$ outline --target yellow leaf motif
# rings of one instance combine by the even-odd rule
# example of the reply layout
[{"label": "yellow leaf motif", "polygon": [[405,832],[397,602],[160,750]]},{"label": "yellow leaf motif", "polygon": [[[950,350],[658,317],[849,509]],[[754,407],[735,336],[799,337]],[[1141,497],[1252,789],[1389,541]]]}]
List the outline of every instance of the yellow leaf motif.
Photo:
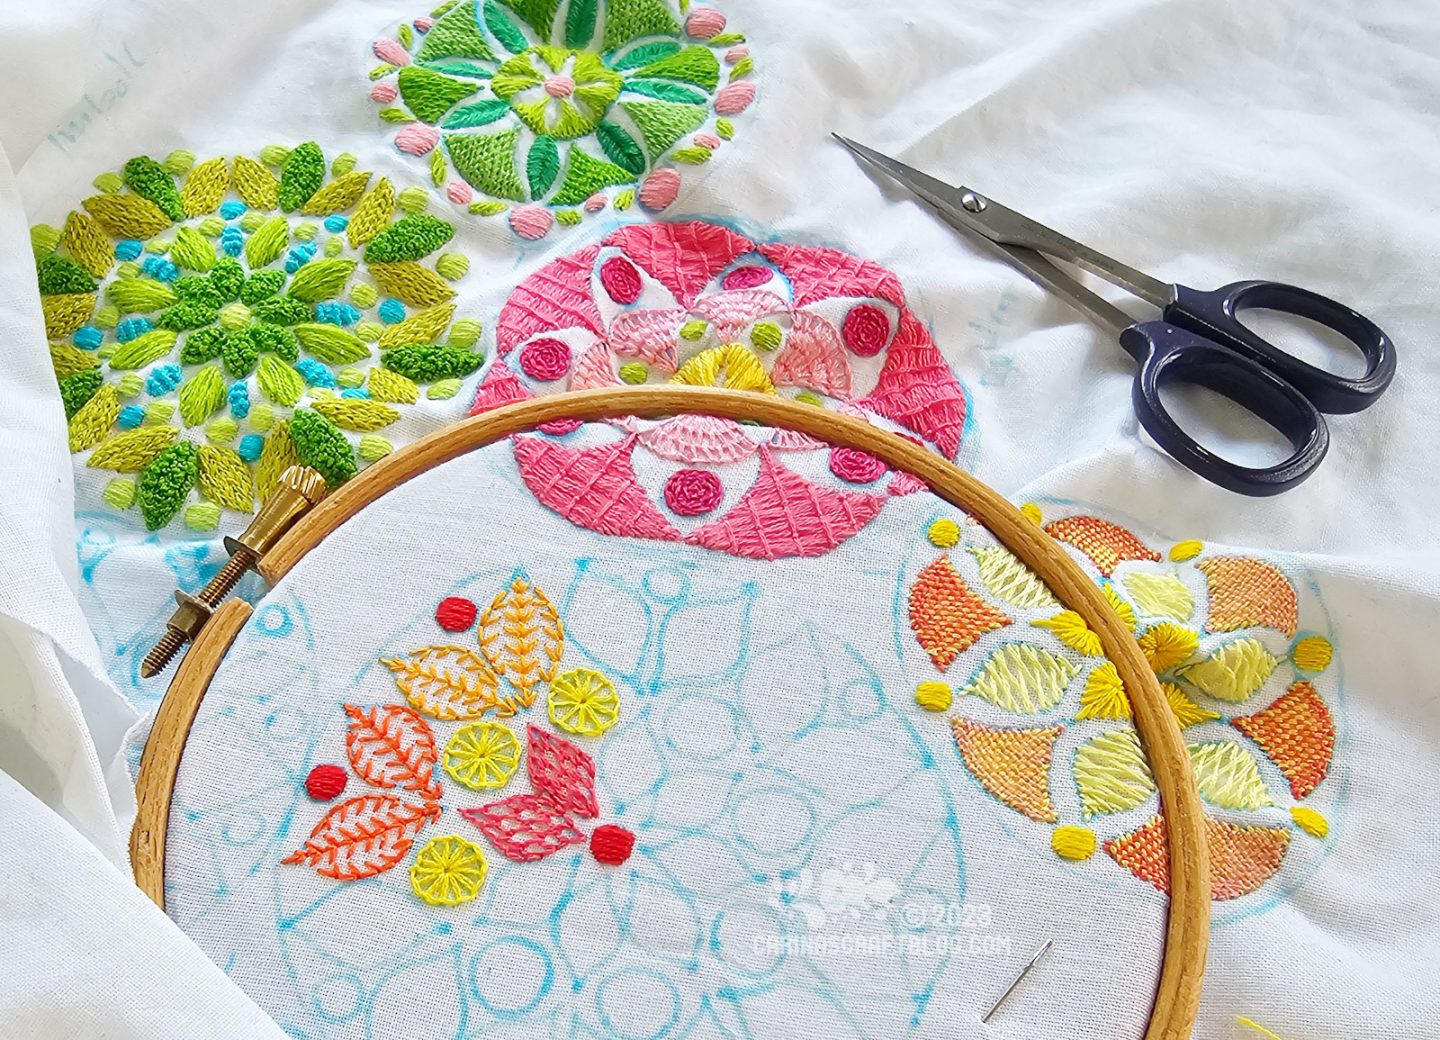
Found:
[{"label": "yellow leaf motif", "polygon": [[1263,685],[1275,668],[1277,661],[1257,639],[1246,637],[1225,644],[1207,658],[1183,670],[1181,675],[1208,695],[1227,701],[1237,703],[1243,701]]},{"label": "yellow leaf motif", "polygon": [[1161,685],[1173,714],[1182,729],[1206,721],[1219,720],[1219,714],[1200,707],[1191,700],[1176,683],[1166,682]]},{"label": "yellow leaf motif", "polygon": [[1087,656],[1100,656],[1102,652],[1099,637],[1086,624],[1083,618],[1074,611],[1066,610],[1050,618],[1033,621],[1032,626],[1049,629],[1065,645]]},{"label": "yellow leaf motif", "polygon": [[1155,672],[1159,674],[1169,671],[1192,657],[1198,648],[1198,636],[1194,631],[1171,622],[1162,622],[1146,630],[1138,639],[1138,644]]},{"label": "yellow leaf motif", "polygon": [[1275,804],[1266,789],[1255,760],[1241,745],[1225,741],[1213,741],[1187,745],[1197,786],[1202,798],[1214,805],[1225,809],[1250,810]]},{"label": "yellow leaf motif", "polygon": [[1083,814],[1087,818],[1127,810],[1140,804],[1157,789],[1152,774],[1142,751],[1136,732],[1130,728],[1101,734],[1077,748],[1074,759],[1074,778],[1080,795]]},{"label": "yellow leaf motif", "polygon": [[1040,579],[1005,547],[996,545],[983,547],[971,547],[969,551],[976,557],[982,581],[989,592],[1002,602],[1021,608],[1040,608],[1058,606],[1058,602]]},{"label": "yellow leaf motif", "polygon": [[1122,681],[1114,664],[1107,660],[1097,665],[1087,677],[1081,696],[1076,719],[1130,719],[1131,709]]},{"label": "yellow leaf motif", "polygon": [[1142,614],[1147,616],[1167,618],[1179,621],[1189,620],[1194,608],[1194,600],[1191,591],[1178,576],[1173,573],[1159,575],[1137,572],[1126,575],[1123,580],[1126,589],[1134,599]]},{"label": "yellow leaf motif", "polygon": [[479,655],[465,648],[451,645],[438,645],[418,649],[407,657],[384,658],[380,659],[395,675],[395,681],[411,706],[423,713],[442,720],[473,719],[492,709],[498,717],[510,717],[518,710],[514,698],[498,696],[498,679]]},{"label": "yellow leaf motif", "polygon": [[1029,643],[1007,643],[991,654],[979,672],[963,692],[979,696],[1008,711],[1029,714],[1053,708],[1061,699],[1066,686],[1077,670],[1077,666],[1065,659]]},{"label": "yellow leaf motif", "polygon": [[564,649],[563,626],[550,599],[539,586],[532,586],[523,573],[516,573],[508,587],[498,594],[480,618],[478,633],[480,647],[496,676],[505,678],[519,692],[516,701],[523,707],[532,706],[536,695],[535,687],[541,682],[548,682],[555,677]]}]

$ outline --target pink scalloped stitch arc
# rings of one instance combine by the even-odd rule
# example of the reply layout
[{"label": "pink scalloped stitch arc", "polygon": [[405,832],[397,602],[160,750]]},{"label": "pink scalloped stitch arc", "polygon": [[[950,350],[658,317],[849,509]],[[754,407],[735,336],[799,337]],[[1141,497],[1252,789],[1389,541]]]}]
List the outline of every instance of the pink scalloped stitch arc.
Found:
[{"label": "pink scalloped stitch arc", "polygon": [[698,221],[680,224],[637,224],[618,229],[604,240],[605,245],[618,247],[671,292],[682,306],[689,307],[702,288],[717,274],[739,256],[754,249],[754,243],[727,228]]},{"label": "pink scalloped stitch arc", "polygon": [[679,365],[676,340],[680,329],[687,319],[686,310],[675,308],[664,310],[641,310],[621,313],[612,321],[609,332],[610,343],[616,355],[635,358],[668,372],[674,372]]},{"label": "pink scalloped stitch arc", "polygon": [[792,328],[784,349],[774,364],[771,375],[776,386],[793,386],[820,391],[831,396],[848,398],[852,390],[851,371],[840,336],[828,321],[807,311],[797,310],[791,314]]},{"label": "pink scalloped stitch arc", "polygon": [[506,301],[497,323],[497,346],[501,354],[506,354],[537,331],[551,331],[571,327],[579,327],[603,336],[603,323],[591,292],[593,262],[600,249],[600,245],[593,245],[570,255],[559,258],[541,268],[520,284]]},{"label": "pink scalloped stitch arc", "polygon": [[795,296],[795,306],[800,307],[821,299],[838,296],[879,297],[898,307],[904,308],[904,294],[898,279],[893,273],[877,264],[831,248],[815,246],[768,243],[759,247],[759,251],[778,267],[791,283]]},{"label": "pink scalloped stitch arc", "polygon": [[888,498],[883,494],[865,494],[835,490],[815,485],[781,465],[768,448],[760,448],[761,468],[759,478],[723,517],[692,532],[684,539],[688,543],[745,557],[770,560],[791,556],[818,556],[827,553],[857,533],[876,516]]},{"label": "pink scalloped stitch arc", "polygon": [[719,339],[726,342],[736,339],[745,326],[759,319],[770,315],[787,313],[789,309],[785,301],[773,292],[757,289],[726,290],[727,291],[702,297],[693,304],[693,311],[707,320],[713,322]]},{"label": "pink scalloped stitch arc", "polygon": [[636,438],[632,434],[615,443],[583,449],[572,448],[536,437],[517,435],[511,439],[523,482],[542,504],[579,526],[604,534],[672,541],[680,540],[680,534],[652,504],[644,488],[639,484],[631,460]]}]

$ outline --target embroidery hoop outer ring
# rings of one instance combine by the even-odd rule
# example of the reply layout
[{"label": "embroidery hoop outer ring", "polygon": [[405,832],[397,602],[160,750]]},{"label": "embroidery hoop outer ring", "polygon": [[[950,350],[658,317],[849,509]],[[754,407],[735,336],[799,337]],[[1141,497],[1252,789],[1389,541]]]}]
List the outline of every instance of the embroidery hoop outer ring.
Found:
[{"label": "embroidery hoop outer ring", "polygon": [[[970,514],[1044,581],[1066,608],[1077,611],[1099,638],[1105,655],[1115,664],[1131,701],[1135,724],[1151,765],[1166,823],[1170,895],[1160,975],[1144,1040],[1188,1040],[1191,1036],[1203,984],[1210,916],[1209,861],[1201,804],[1180,729],[1143,654],[1099,589],[1054,541],[999,494],[932,451],[864,421],[770,395],[721,388],[645,386],[570,392],[519,402],[456,423],[383,458],[327,497],[296,524],[256,566],[271,588],[311,550],[354,515],[401,484],[439,464],[558,418],[594,421],[625,416],[657,418],[685,413],[706,414],[794,430],[824,442],[865,451],[922,479],[936,495]],[[142,757],[137,790],[138,810],[129,845],[137,885],[163,910],[165,841],[171,800],[185,743],[199,705],[232,642],[251,615],[249,603],[234,598],[222,605],[186,653],[160,706]]]}]

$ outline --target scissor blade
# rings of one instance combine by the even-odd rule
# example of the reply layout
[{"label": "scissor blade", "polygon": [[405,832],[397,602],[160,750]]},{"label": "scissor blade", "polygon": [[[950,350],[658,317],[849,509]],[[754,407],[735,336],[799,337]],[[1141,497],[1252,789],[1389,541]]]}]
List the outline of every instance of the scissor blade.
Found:
[{"label": "scissor blade", "polygon": [[[934,207],[943,221],[960,231],[972,233],[975,242],[1021,271],[1042,287],[1052,292],[1114,334],[1135,323],[1133,318],[1081,284],[1035,250],[1001,241],[992,236],[984,225],[958,201],[968,189],[948,185],[880,153],[835,134],[836,138],[861,159],[893,177],[914,194]],[[953,197],[957,204],[952,206],[946,200]]]},{"label": "scissor blade", "polygon": [[956,227],[968,230],[996,244],[1021,248],[1075,264],[1127,289],[1156,306],[1163,308],[1174,300],[1174,290],[1172,286],[1121,263],[969,188],[950,185],[901,162],[837,134],[831,134],[861,160],[893,178],[914,194],[931,204],[946,221]]}]

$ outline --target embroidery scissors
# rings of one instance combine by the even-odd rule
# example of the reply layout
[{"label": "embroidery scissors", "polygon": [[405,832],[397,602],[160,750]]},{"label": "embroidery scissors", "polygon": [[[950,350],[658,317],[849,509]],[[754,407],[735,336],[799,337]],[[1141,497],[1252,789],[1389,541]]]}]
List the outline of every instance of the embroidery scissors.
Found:
[{"label": "embroidery scissors", "polygon": [[[837,134],[835,138],[863,162],[888,175],[935,209],[942,220],[971,236],[1113,334],[1138,365],[1131,396],[1139,422],[1168,454],[1198,475],[1228,490],[1252,496],[1275,495],[1305,480],[1321,462],[1330,446],[1324,414],[1359,412],[1375,403],[1393,379],[1396,363],[1394,344],[1373,321],[1342,303],[1295,285],[1263,280],[1233,282],[1208,292],[1162,281],[1112,259],[966,187],[951,185]],[[1177,423],[1161,398],[1162,386],[1195,384],[1225,396],[1284,435],[1294,450],[1288,459],[1269,467],[1249,467],[1227,460],[1200,444]],[[1237,315],[1249,309],[1268,309],[1312,321],[1338,333],[1361,351],[1367,370],[1357,378],[1343,377],[1310,365],[1251,331]],[[1051,259],[1067,262],[1098,276],[1161,309],[1161,320],[1139,322],[1064,272]]]}]

